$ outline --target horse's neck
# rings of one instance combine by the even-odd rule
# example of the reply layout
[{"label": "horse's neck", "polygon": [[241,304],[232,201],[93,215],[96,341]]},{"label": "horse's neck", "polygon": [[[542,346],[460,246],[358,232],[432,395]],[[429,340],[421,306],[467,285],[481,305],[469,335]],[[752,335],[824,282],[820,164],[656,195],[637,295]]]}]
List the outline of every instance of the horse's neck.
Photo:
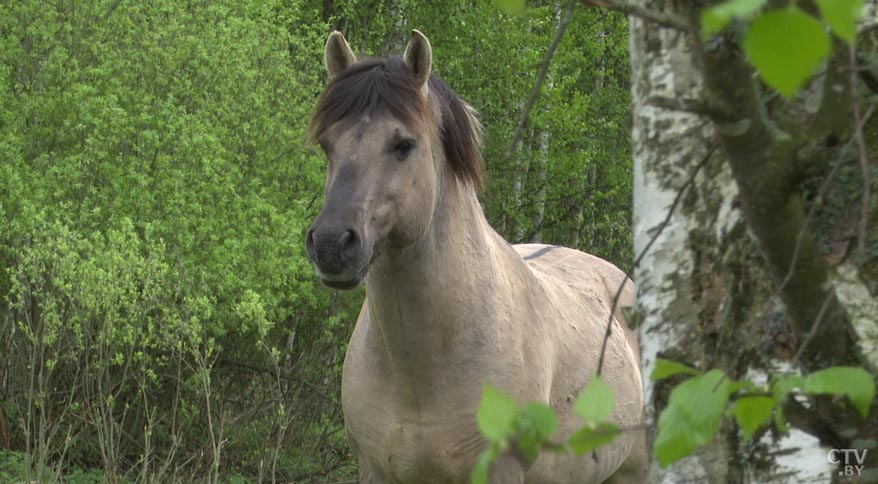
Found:
[{"label": "horse's neck", "polygon": [[383,346],[393,365],[402,371],[431,372],[455,360],[456,353],[469,353],[496,313],[497,302],[514,295],[504,293],[517,284],[511,284],[509,269],[516,264],[514,252],[488,225],[474,192],[471,188],[455,184],[445,191],[434,216],[432,226],[421,242],[403,251],[386,254],[374,263],[367,278],[367,297],[371,326],[376,330],[374,343]]}]

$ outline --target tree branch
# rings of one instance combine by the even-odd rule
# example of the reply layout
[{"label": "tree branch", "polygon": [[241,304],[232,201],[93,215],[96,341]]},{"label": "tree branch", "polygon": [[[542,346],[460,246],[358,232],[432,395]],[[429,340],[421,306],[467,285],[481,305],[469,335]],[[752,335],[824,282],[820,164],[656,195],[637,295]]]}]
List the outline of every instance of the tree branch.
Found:
[{"label": "tree branch", "polygon": [[599,7],[614,11],[668,28],[685,32],[692,32],[692,26],[683,18],[673,14],[651,10],[637,5],[604,0],[583,0],[584,5],[592,7]]},{"label": "tree branch", "polygon": [[552,41],[540,64],[536,79],[527,102],[522,113],[521,119],[514,132],[511,141],[499,161],[499,165],[503,166],[508,162],[521,139],[524,130],[528,122],[529,115],[539,94],[552,60],[555,54],[566,29],[572,18],[573,11],[578,0],[571,0],[568,5],[560,21],[558,28]]},{"label": "tree branch", "polygon": [[712,109],[725,115],[712,118],[738,187],[744,215],[759,244],[771,272],[778,282],[788,273],[788,282],[780,293],[793,329],[800,339],[810,333],[825,301],[827,305],[824,316],[814,335],[822,344],[808,347],[803,362],[813,370],[833,364],[857,363],[849,348],[855,347],[852,329],[844,311],[828,284],[828,268],[807,225],[803,201],[791,184],[795,144],[774,129],[762,115],[762,108],[752,70],[741,55],[737,46],[727,38],[708,49],[698,46],[705,86],[705,101]]},{"label": "tree branch", "polygon": [[723,113],[711,111],[710,107],[701,100],[696,99],[678,98],[674,98],[656,95],[652,95],[646,100],[646,104],[652,106],[674,111],[685,112],[710,117],[721,117]]},{"label": "tree branch", "polygon": [[783,411],[789,422],[792,426],[808,434],[818,438],[823,445],[830,446],[834,448],[846,448],[850,447],[850,440],[842,438],[821,416],[815,409],[810,409],[805,407],[792,396],[790,396],[783,405]]},{"label": "tree branch", "polygon": [[816,111],[812,114],[810,123],[805,134],[807,139],[814,140],[819,143],[824,141],[827,136],[832,135],[839,139],[844,138],[849,131],[849,125],[848,121],[853,96],[848,84],[846,86],[846,72],[848,63],[847,46],[842,40],[834,39],[832,52],[826,63],[826,67],[823,75],[822,92],[820,92],[820,103]]},{"label": "tree branch", "polygon": [[[693,185],[696,178],[701,169],[707,164],[717,149],[717,145],[713,145],[691,173],[689,177],[679,189],[664,219],[658,226],[656,231],[650,239],[646,246],[643,248],[632,266],[632,271],[637,268],[656,240],[670,221],[679,203],[691,185]],[[619,300],[626,284],[631,279],[630,275],[626,272],[625,277],[619,286],[614,297],[603,340],[596,375],[601,375],[608,340],[612,332],[612,322],[617,309]]]},{"label": "tree branch", "polygon": [[2,441],[4,448],[8,450],[10,449],[10,445],[6,430],[3,413],[2,410],[2,406],[0,406],[0,438]]},{"label": "tree branch", "polygon": [[850,89],[853,100],[854,138],[857,146],[863,181],[863,185],[858,235],[858,250],[861,255],[865,255],[866,248],[868,219],[871,196],[870,190],[871,184],[869,166],[869,161],[864,134],[860,103],[857,94],[858,74],[856,49],[852,45],[849,49],[850,57]]}]

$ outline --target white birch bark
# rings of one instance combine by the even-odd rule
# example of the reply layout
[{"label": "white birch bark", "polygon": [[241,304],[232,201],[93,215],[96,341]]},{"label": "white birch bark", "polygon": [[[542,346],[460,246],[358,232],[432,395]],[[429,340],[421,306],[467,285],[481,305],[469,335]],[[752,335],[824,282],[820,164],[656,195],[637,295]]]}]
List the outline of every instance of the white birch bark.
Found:
[{"label": "white birch bark", "polygon": [[[678,192],[701,158],[705,156],[710,133],[704,120],[697,116],[653,107],[647,101],[650,96],[695,97],[701,84],[689,56],[689,46],[684,35],[650,26],[635,18],[630,18],[630,45],[632,68],[634,175],[633,230],[635,255],[642,253],[665,218]],[[692,303],[692,286],[687,276],[696,270],[695,254],[689,247],[687,238],[690,230],[700,222],[694,213],[676,210],[635,271],[634,278],[638,285],[637,310],[640,317],[643,375],[651,375],[657,356],[666,349],[678,346],[691,325],[698,321],[698,306]],[[721,448],[682,460],[666,469],[661,469],[656,461],[652,463],[651,482],[707,482],[711,470],[701,455],[723,453]],[[655,406],[654,384],[645,377],[646,423],[654,433],[659,411]]]}]

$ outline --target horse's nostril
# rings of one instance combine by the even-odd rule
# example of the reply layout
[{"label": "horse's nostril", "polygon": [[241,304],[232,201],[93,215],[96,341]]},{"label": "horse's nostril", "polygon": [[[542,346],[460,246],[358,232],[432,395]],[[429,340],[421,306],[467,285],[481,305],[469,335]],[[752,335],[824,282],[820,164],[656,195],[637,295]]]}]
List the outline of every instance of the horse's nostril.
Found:
[{"label": "horse's nostril", "polygon": [[356,255],[359,248],[359,239],[354,231],[350,230],[346,230],[340,237],[338,243],[344,258],[348,260],[353,259]]},{"label": "horse's nostril", "polygon": [[352,229],[346,229],[334,224],[316,224],[306,232],[306,251],[309,257],[318,267],[320,271],[326,274],[341,274],[353,269],[359,269],[356,267],[348,267],[359,260],[362,247],[361,239],[356,231]]},{"label": "horse's nostril", "polygon": [[313,228],[309,228],[306,233],[306,251],[313,251],[316,245],[315,232]]}]

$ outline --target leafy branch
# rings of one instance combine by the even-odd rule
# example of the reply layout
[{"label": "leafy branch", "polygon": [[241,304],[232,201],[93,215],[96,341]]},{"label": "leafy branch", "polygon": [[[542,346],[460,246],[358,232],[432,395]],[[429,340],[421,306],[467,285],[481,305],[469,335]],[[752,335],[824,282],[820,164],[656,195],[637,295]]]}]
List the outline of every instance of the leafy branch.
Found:
[{"label": "leafy branch", "polygon": [[[761,429],[773,424],[778,431],[786,433],[789,427],[784,407],[798,397],[833,396],[847,399],[864,419],[868,416],[876,392],[875,377],[860,367],[838,366],[817,371],[805,376],[790,374],[774,374],[764,385],[747,380],[733,380],[721,370],[714,369],[704,372],[682,363],[658,358],[651,377],[653,381],[675,377],[687,377],[671,391],[668,403],[659,416],[654,451],[661,465],[667,466],[691,454],[714,439],[724,418],[732,418],[742,430],[745,441],[753,439]],[[613,442],[615,438],[626,430],[608,421],[616,403],[612,387],[596,376],[579,395],[573,405],[573,412],[584,421],[584,426],[560,442],[553,440],[558,428],[558,420],[553,410],[545,403],[534,402],[519,406],[511,396],[489,384],[484,385],[482,399],[477,415],[479,428],[489,445],[479,457],[471,475],[473,484],[486,484],[490,467],[504,452],[515,451],[528,462],[533,462],[541,451],[571,453],[577,457]]]},{"label": "leafy branch", "polygon": [[473,484],[486,484],[491,464],[497,460],[503,452],[514,451],[528,462],[533,462],[541,450],[568,453],[578,456],[612,442],[624,429],[608,421],[615,406],[615,398],[612,387],[596,376],[580,393],[573,405],[573,412],[583,421],[584,426],[560,442],[552,440],[557,432],[559,423],[554,411],[547,404],[540,402],[528,403],[520,407],[511,396],[489,384],[484,385],[482,399],[477,415],[479,429],[489,444],[479,457],[471,475]]},{"label": "leafy branch", "polygon": [[700,447],[712,441],[719,429],[723,416],[733,418],[742,430],[746,441],[752,439],[758,430],[773,423],[780,432],[788,432],[788,422],[783,407],[792,397],[803,396],[831,395],[837,397],[846,397],[864,418],[868,416],[875,393],[875,377],[862,368],[840,366],[823,369],[805,376],[793,375],[773,375],[766,384],[760,385],[748,380],[731,380],[722,370],[714,369],[704,372],[680,363],[658,358],[651,379],[655,381],[681,375],[689,375],[688,379],[675,386],[670,395],[668,404],[659,416],[658,429],[654,450],[661,465],[666,466],[691,454]]}]

